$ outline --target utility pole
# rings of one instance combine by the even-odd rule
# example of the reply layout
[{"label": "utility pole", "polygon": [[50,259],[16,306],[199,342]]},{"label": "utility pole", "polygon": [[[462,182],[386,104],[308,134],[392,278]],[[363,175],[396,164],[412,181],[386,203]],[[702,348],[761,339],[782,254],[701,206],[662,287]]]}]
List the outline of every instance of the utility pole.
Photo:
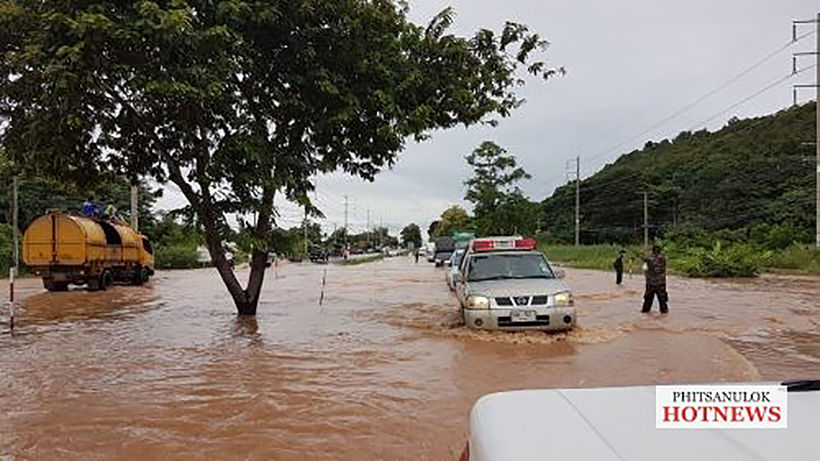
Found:
[{"label": "utility pole", "polygon": [[347,243],[348,237],[347,233],[348,231],[348,197],[346,194],[344,197],[345,201],[344,208],[344,242],[345,248],[347,247]]},{"label": "utility pole", "polygon": [[575,206],[575,246],[580,246],[580,156],[576,156],[576,183]]},{"label": "utility pole", "polygon": [[371,238],[370,217],[370,211],[371,210],[367,209],[367,224],[366,233],[368,250],[370,248]]},{"label": "utility pole", "polygon": [[138,230],[138,184],[132,183],[130,190],[131,195],[130,200],[130,223],[132,228],[136,231]]},{"label": "utility pole", "polygon": [[797,26],[803,24],[814,24],[816,31],[816,49],[812,52],[795,53],[793,56],[793,72],[797,74],[796,63],[798,56],[815,55],[816,75],[816,80],[814,85],[794,85],[795,104],[797,88],[809,88],[814,87],[816,94],[815,104],[816,118],[816,137],[815,141],[816,157],[815,186],[816,201],[815,220],[815,243],[816,247],[820,248],[820,13],[818,13],[816,18],[811,20],[793,21],[793,40],[797,42]]},{"label": "utility pole", "polygon": [[649,243],[649,236],[648,213],[648,194],[645,190],[643,193],[644,225],[643,223],[644,231],[644,247],[648,249]]},{"label": "utility pole", "polygon": [[303,222],[303,233],[304,247],[304,251],[305,255],[308,255],[308,243],[307,230],[308,222],[307,215],[307,211],[305,211],[305,216]]}]

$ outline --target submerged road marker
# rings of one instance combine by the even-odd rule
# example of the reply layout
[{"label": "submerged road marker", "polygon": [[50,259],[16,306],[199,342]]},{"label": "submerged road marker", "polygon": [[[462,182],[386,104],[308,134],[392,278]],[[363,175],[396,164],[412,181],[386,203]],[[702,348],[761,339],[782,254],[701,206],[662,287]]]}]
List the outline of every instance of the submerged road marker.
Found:
[{"label": "submerged road marker", "polygon": [[322,282],[322,286],[319,301],[319,306],[322,306],[324,295],[324,291],[326,283],[326,277],[327,269],[324,269],[323,272]]},{"label": "submerged road marker", "polygon": [[9,325],[10,333],[14,334],[13,333],[15,312],[14,305],[14,284],[15,268],[9,268],[9,301],[8,305],[9,315]]}]

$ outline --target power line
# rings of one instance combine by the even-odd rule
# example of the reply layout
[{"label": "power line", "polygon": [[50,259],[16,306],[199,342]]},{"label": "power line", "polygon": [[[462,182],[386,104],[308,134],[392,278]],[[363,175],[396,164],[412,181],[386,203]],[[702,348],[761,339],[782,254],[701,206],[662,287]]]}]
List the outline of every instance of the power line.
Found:
[{"label": "power line", "polygon": [[[755,62],[717,87],[705,93],[691,102],[637,134],[628,138],[621,142],[590,157],[586,160],[594,160],[621,148],[625,145],[647,134],[673,120],[692,108],[720,92],[751,72],[764,64],[796,43],[814,34],[816,31],[811,31],[796,37],[795,35],[794,39],[782,45],[759,60]],[[562,175],[553,175],[539,185],[538,187],[544,186]]]},{"label": "power line", "polygon": [[814,34],[814,31],[802,35],[786,43],[746,68],[717,87],[712,90],[707,92],[665,118],[636,135],[626,140],[614,147],[603,151],[589,158],[589,160],[593,160],[602,156],[638,138],[643,136],[676,118],[695,106],[713,96],[767,62],[799,41]]},{"label": "power line", "polygon": [[812,68],[812,66],[808,66],[789,74],[774,81],[773,81],[754,93],[742,99],[694,126],[688,131],[691,131],[701,126],[704,126],[713,120],[731,110],[751,100],[782,83]]}]

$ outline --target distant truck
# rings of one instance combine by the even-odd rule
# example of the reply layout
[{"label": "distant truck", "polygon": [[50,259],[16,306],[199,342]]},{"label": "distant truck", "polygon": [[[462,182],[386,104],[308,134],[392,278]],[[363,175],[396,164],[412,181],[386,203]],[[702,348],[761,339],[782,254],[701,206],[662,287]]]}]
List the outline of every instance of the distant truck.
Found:
[{"label": "distant truck", "polygon": [[447,263],[455,250],[455,243],[453,238],[445,236],[446,237],[440,237],[435,240],[434,261],[436,267],[440,267]]},{"label": "distant truck", "polygon": [[69,284],[86,285],[89,290],[105,290],[114,282],[123,282],[138,285],[145,283],[154,272],[154,258],[152,246],[147,238],[129,226],[109,221],[93,219],[74,215],[62,210],[51,210],[46,214],[34,220],[24,232],[22,245],[23,261],[42,277],[44,288],[50,291],[67,291]]}]

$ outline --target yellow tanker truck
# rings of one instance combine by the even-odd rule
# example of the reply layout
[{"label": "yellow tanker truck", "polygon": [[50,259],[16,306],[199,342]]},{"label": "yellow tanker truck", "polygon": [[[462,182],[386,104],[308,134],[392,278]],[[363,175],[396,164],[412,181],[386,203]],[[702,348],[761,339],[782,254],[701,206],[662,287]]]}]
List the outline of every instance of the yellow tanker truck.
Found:
[{"label": "yellow tanker truck", "polygon": [[128,226],[109,221],[86,218],[58,210],[51,210],[31,223],[26,230],[22,242],[23,261],[30,266],[42,277],[44,286],[48,291],[66,291],[69,284],[86,284],[89,290],[104,290],[116,281],[137,285],[145,283],[154,272],[154,259],[152,246],[147,238]]}]

